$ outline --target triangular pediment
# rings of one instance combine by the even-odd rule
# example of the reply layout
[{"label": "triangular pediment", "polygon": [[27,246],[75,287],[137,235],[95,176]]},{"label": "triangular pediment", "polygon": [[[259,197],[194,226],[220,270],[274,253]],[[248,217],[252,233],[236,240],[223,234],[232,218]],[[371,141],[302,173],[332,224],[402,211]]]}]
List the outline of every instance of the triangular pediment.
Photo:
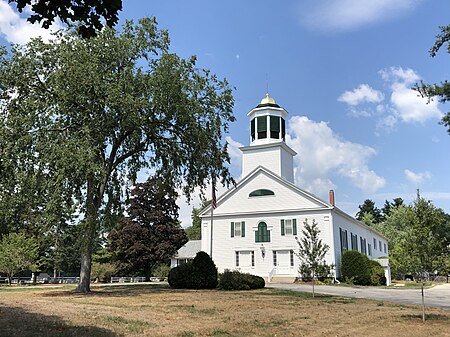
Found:
[{"label": "triangular pediment", "polygon": [[[260,166],[241,180],[235,187],[229,190],[217,199],[217,207],[213,213],[218,216],[232,214],[238,214],[284,212],[306,210],[330,209],[334,207],[330,205],[298,187],[270,171]],[[250,193],[262,189],[272,191],[274,195],[254,196],[250,196]],[[210,214],[210,206],[201,213],[202,217]]]}]

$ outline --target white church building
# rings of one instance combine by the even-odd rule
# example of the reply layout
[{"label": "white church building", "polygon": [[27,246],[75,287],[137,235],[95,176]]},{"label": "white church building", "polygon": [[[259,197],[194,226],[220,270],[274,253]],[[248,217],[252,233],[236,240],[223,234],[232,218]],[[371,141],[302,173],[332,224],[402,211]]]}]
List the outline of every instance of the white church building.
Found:
[{"label": "white church building", "polygon": [[[293,158],[297,153],[285,143],[286,120],[288,113],[267,94],[256,107],[248,113],[250,124],[250,145],[242,147],[242,179],[233,187],[217,198],[216,208],[211,213],[211,206],[204,209],[200,215],[202,221],[201,238],[201,250],[210,254],[220,272],[226,269],[237,270],[261,276],[270,282],[294,280],[298,276],[299,260],[296,255],[298,248],[296,237],[300,238],[304,220],[310,223],[314,220],[318,223],[321,238],[330,248],[325,258],[327,264],[335,264],[335,277],[340,277],[340,262],[342,252],[346,250],[358,250],[372,259],[388,256],[387,238],[336,207],[334,200],[334,192],[330,190],[330,200],[325,201],[298,187],[294,183]],[[381,259],[388,281],[390,283],[390,271],[387,259]]]}]

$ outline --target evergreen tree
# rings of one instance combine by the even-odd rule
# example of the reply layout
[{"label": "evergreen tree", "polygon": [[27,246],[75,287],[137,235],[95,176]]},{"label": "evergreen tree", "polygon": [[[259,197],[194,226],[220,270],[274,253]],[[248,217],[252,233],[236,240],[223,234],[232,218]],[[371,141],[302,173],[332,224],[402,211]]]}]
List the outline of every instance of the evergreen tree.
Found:
[{"label": "evergreen tree", "polygon": [[361,221],[362,221],[365,213],[368,213],[372,215],[374,223],[378,223],[382,221],[382,215],[380,209],[378,209],[375,205],[374,201],[370,200],[371,199],[366,199],[363,204],[358,206],[359,210],[357,214],[356,213],[356,218]]}]

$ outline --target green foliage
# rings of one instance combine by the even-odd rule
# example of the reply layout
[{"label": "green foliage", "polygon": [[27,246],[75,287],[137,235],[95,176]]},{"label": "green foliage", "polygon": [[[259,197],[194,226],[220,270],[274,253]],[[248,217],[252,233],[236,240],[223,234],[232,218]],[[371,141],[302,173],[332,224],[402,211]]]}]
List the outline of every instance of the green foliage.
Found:
[{"label": "green foliage", "polygon": [[186,232],[189,239],[190,240],[201,240],[201,219],[199,215],[203,210],[206,207],[210,205],[211,201],[212,200],[204,200],[199,208],[194,207],[191,214],[192,224],[192,225],[186,228]]},{"label": "green foliage", "polygon": [[354,284],[359,285],[371,285],[371,276],[370,263],[368,257],[357,251],[351,250],[343,252],[342,256],[341,265],[341,273],[345,280],[351,280]]},{"label": "green foliage", "polygon": [[246,273],[241,273],[238,271],[234,271],[226,270],[221,274],[219,276],[219,281],[218,288],[224,290],[242,290],[259,289],[265,287],[265,282],[263,278],[258,276],[253,275]]},{"label": "green foliage", "polygon": [[357,212],[356,217],[358,220],[362,221],[365,214],[367,213],[371,214],[373,223],[378,223],[382,221],[382,217],[381,210],[379,209],[375,206],[375,202],[369,199],[366,199],[363,204],[358,206],[359,207],[359,211]]},{"label": "green foliage", "polygon": [[11,233],[4,236],[0,242],[0,271],[7,274],[10,283],[13,276],[21,271],[36,268],[36,264],[38,259],[38,244],[36,239],[28,237],[23,233]]},{"label": "green foliage", "polygon": [[195,288],[192,280],[193,276],[193,267],[191,262],[187,262],[189,263],[182,264],[178,266],[171,269],[168,276],[168,282],[171,288],[180,289],[191,289]]},{"label": "green foliage", "polygon": [[97,279],[102,282],[109,282],[111,278],[116,272],[116,267],[114,264],[110,263],[106,263],[92,262],[92,265],[91,276],[93,279]]},{"label": "green foliage", "polygon": [[[421,83],[416,85],[413,89],[419,92],[422,97],[426,97],[430,102],[434,97],[438,98],[439,102],[444,103],[448,102],[450,99],[450,83],[446,80],[438,84],[424,84],[421,80]],[[429,52],[432,57],[435,57],[440,49],[443,45],[447,44],[447,53],[450,53],[450,25],[446,26],[440,26],[439,28],[441,32],[437,35],[435,43]],[[447,129],[447,131],[450,135],[450,112],[448,112],[441,118],[441,122]]]},{"label": "green foliage", "polygon": [[127,212],[128,216],[121,219],[118,225],[111,232],[108,237],[109,241],[109,249],[114,255],[114,260],[120,274],[133,274],[143,272],[148,280],[151,275],[151,271],[153,267],[174,255],[188,240],[184,231],[180,226],[178,220],[178,207],[176,203],[177,195],[175,191],[163,186],[161,179],[152,176],[144,183],[137,183],[132,191]]},{"label": "green foliage", "polygon": [[159,278],[167,278],[170,272],[171,268],[171,267],[166,264],[158,264],[153,270],[152,275]]},{"label": "green foliage", "polygon": [[28,0],[8,0],[9,3],[13,2],[17,4],[17,8],[21,13],[27,5],[31,10],[32,14],[27,20],[32,23],[38,22],[42,22],[42,27],[48,29],[57,17],[63,22],[67,23],[80,22],[78,30],[83,37],[89,37],[96,36],[97,31],[101,30],[103,26],[103,19],[108,27],[112,27],[118,22],[118,12],[122,10],[122,0],[88,0],[66,1]]},{"label": "green foliage", "polygon": [[369,264],[371,279],[371,285],[377,286],[386,285],[386,278],[385,276],[383,267],[377,261],[369,259]]},{"label": "green foliage", "polygon": [[[170,52],[168,33],[157,28],[156,20],[145,18],[136,25],[128,21],[119,32],[109,28],[103,29],[92,39],[83,39],[73,32],[60,33],[55,41],[47,43],[38,39],[23,46],[13,46],[10,51],[0,50],[0,97],[2,101],[0,133],[0,193],[1,207],[10,218],[20,219],[27,228],[31,217],[21,220],[26,213],[37,214],[44,210],[68,221],[81,219],[81,279],[78,290],[89,291],[91,253],[95,250],[100,231],[108,231],[115,225],[117,217],[123,214],[123,203],[140,170],[150,167],[170,188],[182,190],[188,199],[196,186],[204,188],[212,177],[220,176],[225,185],[233,182],[227,164],[229,160],[223,134],[234,119],[232,115],[233,100],[232,91],[226,80],[220,80],[208,70],[200,70],[196,65],[196,58],[183,59]],[[15,206],[8,212],[6,205]]]},{"label": "green foliage", "polygon": [[169,285],[173,288],[198,289],[213,289],[217,287],[218,283],[218,276],[217,269],[214,263],[207,253],[200,251],[202,252],[198,252],[192,263],[186,263],[174,268],[170,271],[168,279]]},{"label": "green foliage", "polygon": [[326,272],[327,267],[324,260],[325,256],[329,249],[329,246],[322,241],[319,237],[320,231],[317,223],[314,218],[310,226],[307,219],[304,222],[304,228],[302,229],[301,236],[297,241],[299,248],[297,255],[300,260],[299,272],[302,276],[302,277],[315,279],[318,275],[318,271]]}]

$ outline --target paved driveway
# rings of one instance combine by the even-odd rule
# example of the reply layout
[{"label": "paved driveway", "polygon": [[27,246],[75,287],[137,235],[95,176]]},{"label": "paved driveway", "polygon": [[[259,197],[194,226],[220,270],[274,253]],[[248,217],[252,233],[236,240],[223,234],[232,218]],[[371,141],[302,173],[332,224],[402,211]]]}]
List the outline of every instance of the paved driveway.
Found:
[{"label": "paved driveway", "polygon": [[[420,289],[396,288],[392,289],[356,287],[338,286],[325,286],[316,286],[314,290],[318,293],[325,294],[348,297],[361,298],[379,300],[421,305],[421,293]],[[450,309],[450,283],[448,284],[439,285],[424,290],[425,298],[425,305],[430,306]],[[271,283],[266,285],[269,288],[283,289],[302,292],[312,292],[312,286],[303,284],[279,284]]]}]

